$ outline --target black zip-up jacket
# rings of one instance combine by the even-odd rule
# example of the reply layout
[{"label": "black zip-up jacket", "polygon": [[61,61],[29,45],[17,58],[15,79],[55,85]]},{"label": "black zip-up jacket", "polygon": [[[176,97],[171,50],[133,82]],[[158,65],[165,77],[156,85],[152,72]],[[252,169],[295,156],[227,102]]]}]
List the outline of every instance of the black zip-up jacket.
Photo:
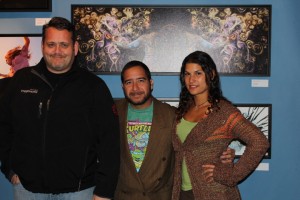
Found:
[{"label": "black zip-up jacket", "polygon": [[0,100],[0,141],[1,169],[8,179],[11,171],[18,175],[24,187],[29,191],[41,193],[62,193],[79,191],[96,185],[94,193],[101,197],[112,198],[116,185],[119,172],[120,153],[119,148],[119,124],[116,109],[110,92],[103,80],[86,70],[73,65],[71,70],[61,77],[56,86],[51,85],[44,75],[46,68],[43,58],[38,65],[20,70],[15,74],[8,86],[7,91]]}]

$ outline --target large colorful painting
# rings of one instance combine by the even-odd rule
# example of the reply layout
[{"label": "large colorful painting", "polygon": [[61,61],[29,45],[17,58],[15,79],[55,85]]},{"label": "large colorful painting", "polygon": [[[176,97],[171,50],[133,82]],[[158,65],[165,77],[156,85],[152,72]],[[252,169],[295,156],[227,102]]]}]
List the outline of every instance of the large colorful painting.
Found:
[{"label": "large colorful painting", "polygon": [[78,58],[81,66],[95,73],[119,73],[127,62],[131,60],[139,60],[147,64],[153,73],[174,74],[179,72],[183,58],[195,50],[205,51],[210,54],[216,63],[220,74],[225,75],[270,76],[270,48],[271,16],[271,6],[219,6],[187,7],[159,7],[137,6],[72,5],[72,21],[75,25],[78,34],[77,38],[80,44],[80,50]]}]

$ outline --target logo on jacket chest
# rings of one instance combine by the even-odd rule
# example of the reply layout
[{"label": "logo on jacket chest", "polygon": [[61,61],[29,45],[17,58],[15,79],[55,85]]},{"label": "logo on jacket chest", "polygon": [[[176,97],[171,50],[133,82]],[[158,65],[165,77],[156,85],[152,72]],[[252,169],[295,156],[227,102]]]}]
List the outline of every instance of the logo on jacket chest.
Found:
[{"label": "logo on jacket chest", "polygon": [[21,89],[21,93],[28,94],[28,93],[31,94],[37,94],[38,93],[38,89]]}]

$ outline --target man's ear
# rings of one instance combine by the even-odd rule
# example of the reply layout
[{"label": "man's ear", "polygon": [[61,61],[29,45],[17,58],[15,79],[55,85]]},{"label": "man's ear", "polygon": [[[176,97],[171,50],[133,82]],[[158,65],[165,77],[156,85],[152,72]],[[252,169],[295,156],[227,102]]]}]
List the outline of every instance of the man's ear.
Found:
[{"label": "man's ear", "polygon": [[154,82],[153,79],[150,79],[150,86],[152,92],[154,86]]},{"label": "man's ear", "polygon": [[75,40],[74,46],[74,50],[75,56],[78,54],[79,47],[79,43],[76,41]]}]

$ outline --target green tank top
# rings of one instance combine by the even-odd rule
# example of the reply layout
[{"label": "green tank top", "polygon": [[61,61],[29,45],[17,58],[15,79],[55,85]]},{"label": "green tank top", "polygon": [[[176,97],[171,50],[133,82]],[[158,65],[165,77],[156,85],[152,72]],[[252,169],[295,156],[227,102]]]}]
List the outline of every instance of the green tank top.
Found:
[{"label": "green tank top", "polygon": [[[183,119],[185,118],[182,118],[180,122],[177,126],[177,133],[182,143],[184,143],[185,140],[188,135],[195,126],[196,126],[197,122],[190,122]],[[188,172],[188,171],[186,163],[185,158],[183,158],[182,169],[182,182],[181,189],[184,191],[192,190],[192,186]]]}]

